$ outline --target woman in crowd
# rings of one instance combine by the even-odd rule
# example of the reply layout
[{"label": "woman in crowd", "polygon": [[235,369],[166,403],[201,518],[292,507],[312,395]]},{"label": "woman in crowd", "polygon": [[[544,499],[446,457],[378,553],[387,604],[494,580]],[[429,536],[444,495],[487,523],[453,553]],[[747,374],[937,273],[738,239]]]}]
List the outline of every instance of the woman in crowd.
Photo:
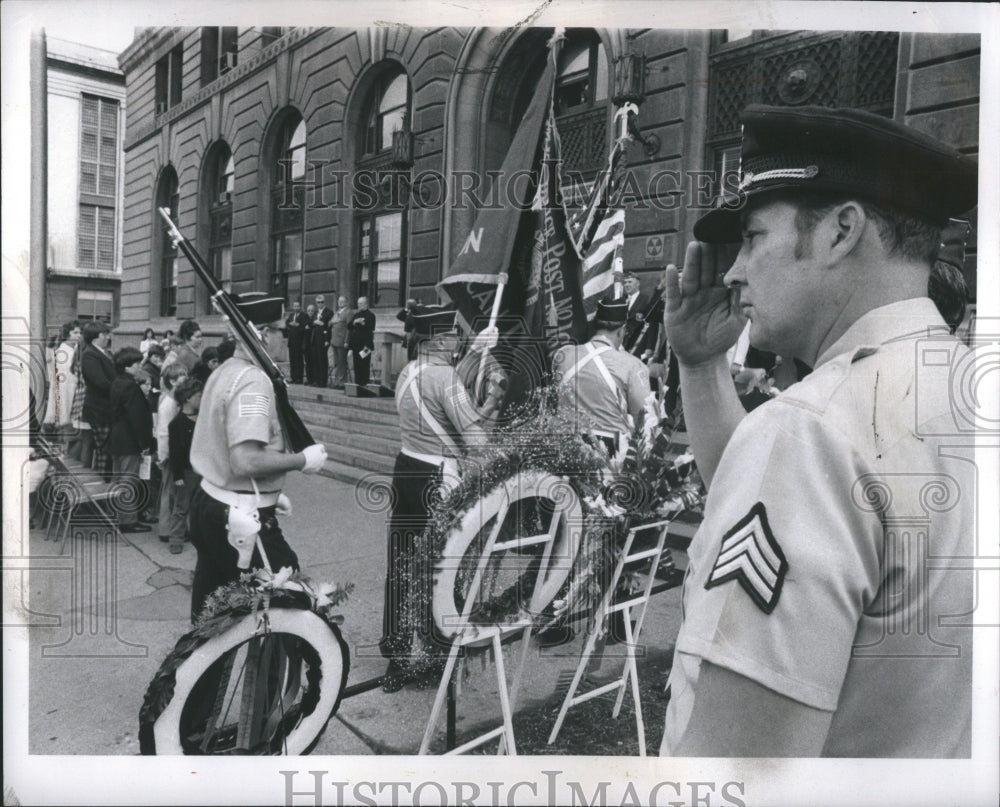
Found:
[{"label": "woman in crowd", "polygon": [[159,340],[156,339],[155,334],[152,328],[147,328],[144,333],[143,338],[140,342],[139,349],[145,359],[147,358],[148,352],[150,347],[155,344],[159,344]]},{"label": "woman in crowd", "polygon": [[187,373],[181,364],[175,363],[163,369],[160,380],[161,386],[156,421],[156,433],[157,462],[161,475],[161,485],[160,489],[158,529],[160,541],[166,543],[170,540],[170,535],[173,528],[171,521],[176,490],[169,460],[169,425],[179,411],[179,407],[174,396],[174,388],[187,378]]},{"label": "woman in crowd", "polygon": [[55,431],[60,442],[68,440],[72,432],[72,410],[76,392],[77,376],[73,370],[82,337],[82,329],[76,320],[63,324],[60,335],[60,344],[53,350],[48,366],[50,386],[44,424],[50,425]]}]

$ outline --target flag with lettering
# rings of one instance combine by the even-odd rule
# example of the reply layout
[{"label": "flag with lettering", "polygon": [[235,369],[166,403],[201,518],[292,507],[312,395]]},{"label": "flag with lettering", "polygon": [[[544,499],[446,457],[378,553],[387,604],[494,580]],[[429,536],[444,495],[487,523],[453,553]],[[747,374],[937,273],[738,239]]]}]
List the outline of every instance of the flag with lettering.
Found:
[{"label": "flag with lettering", "polygon": [[513,280],[511,266],[517,245],[525,243],[525,225],[536,192],[538,159],[545,125],[550,109],[555,70],[550,58],[498,174],[492,175],[493,188],[487,199],[504,201],[502,205],[490,204],[479,211],[459,250],[437,288],[456,305],[459,318],[466,329],[480,330],[488,324],[498,283],[504,273],[508,275],[508,286],[504,292],[502,311],[519,315],[523,309],[524,293]]}]

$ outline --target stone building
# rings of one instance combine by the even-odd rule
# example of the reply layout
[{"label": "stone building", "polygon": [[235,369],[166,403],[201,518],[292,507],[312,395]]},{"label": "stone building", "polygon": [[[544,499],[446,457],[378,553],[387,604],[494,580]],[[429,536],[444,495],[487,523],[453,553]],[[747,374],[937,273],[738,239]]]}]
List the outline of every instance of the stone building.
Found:
[{"label": "stone building", "polygon": [[46,221],[44,304],[46,331],[56,334],[63,323],[72,319],[100,319],[111,324],[117,322],[119,288],[122,270],[122,143],[124,134],[125,80],[113,52],[50,37],[45,40],[45,104],[48,141],[44,169],[36,164],[37,180],[45,183]]},{"label": "stone building", "polygon": [[[549,29],[416,29],[396,25],[360,29],[252,28],[161,28],[144,30],[118,59],[126,80],[124,264],[118,344],[137,338],[148,325],[160,332],[194,316],[207,334],[222,331],[203,286],[173,249],[155,212],[165,206],[231,290],[272,289],[290,300],[369,296],[384,340],[401,330],[395,314],[407,299],[435,300],[435,285],[469,234],[477,208],[457,185],[475,186],[484,199],[488,172],[499,168],[545,63]],[[615,103],[641,95],[638,123],[642,133],[626,154],[634,183],[627,195],[624,263],[650,285],[665,262],[680,260],[693,223],[719,190],[719,173],[736,170],[739,110],[750,102],[861,107],[894,117],[937,135],[973,156],[978,152],[979,35],[928,35],[888,32],[736,32],[697,30],[568,29],[557,81],[556,105],[566,167],[587,180],[605,163]],[[974,240],[966,272],[975,286]]]}]

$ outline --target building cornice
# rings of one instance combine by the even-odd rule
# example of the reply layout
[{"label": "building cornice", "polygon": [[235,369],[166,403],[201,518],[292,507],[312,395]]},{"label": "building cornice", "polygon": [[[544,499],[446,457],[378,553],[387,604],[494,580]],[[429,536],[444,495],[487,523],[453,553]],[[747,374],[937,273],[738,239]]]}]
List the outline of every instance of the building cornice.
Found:
[{"label": "building cornice", "polygon": [[295,28],[266,47],[250,59],[239,64],[165,112],[157,116],[152,120],[135,126],[127,133],[124,148],[126,152],[153,136],[163,127],[182,117],[194,109],[208,103],[214,95],[264,68],[280,54],[287,50],[323,33],[327,29],[311,28]]},{"label": "building cornice", "polygon": [[119,67],[125,75],[136,69],[143,61],[158,56],[160,50],[171,46],[177,34],[185,30],[179,27],[146,28],[118,57]]}]

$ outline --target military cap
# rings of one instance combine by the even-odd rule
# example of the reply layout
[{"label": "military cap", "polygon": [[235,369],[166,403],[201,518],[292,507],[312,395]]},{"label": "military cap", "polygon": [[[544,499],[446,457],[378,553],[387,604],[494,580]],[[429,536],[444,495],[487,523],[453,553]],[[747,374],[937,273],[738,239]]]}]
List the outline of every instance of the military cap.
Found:
[{"label": "military cap", "polygon": [[266,293],[257,291],[234,295],[235,301],[237,306],[250,322],[256,325],[267,325],[283,319],[283,299]]},{"label": "military cap", "polygon": [[749,199],[776,190],[815,190],[856,196],[943,226],[949,218],[968,211],[977,204],[977,164],[935,139],[886,117],[856,109],[836,109],[812,106],[788,107],[749,105],[741,115],[743,131],[738,192],[695,222],[694,235],[698,240],[717,243],[740,242],[740,211]]},{"label": "military cap", "polygon": [[615,298],[606,298],[598,302],[596,310],[595,319],[602,322],[618,325],[624,325],[627,320],[628,308],[628,299],[623,296]]},{"label": "military cap", "polygon": [[428,337],[438,333],[452,330],[455,326],[456,310],[453,306],[435,305],[414,305],[410,312],[414,330],[418,335]]}]

